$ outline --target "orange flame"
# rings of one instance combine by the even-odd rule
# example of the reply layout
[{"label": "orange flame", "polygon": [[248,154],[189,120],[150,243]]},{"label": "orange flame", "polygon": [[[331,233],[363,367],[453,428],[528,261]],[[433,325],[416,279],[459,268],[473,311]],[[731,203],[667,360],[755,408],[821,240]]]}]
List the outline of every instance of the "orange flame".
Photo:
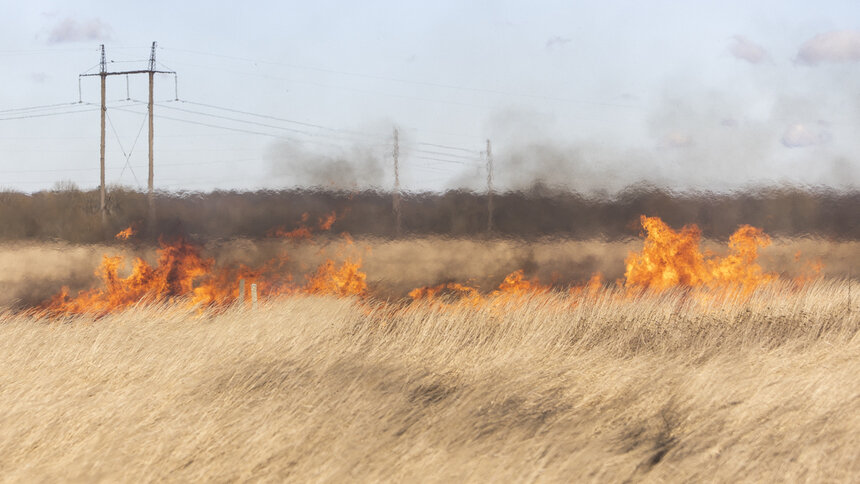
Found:
[{"label": "orange flame", "polygon": [[70,298],[66,286],[44,306],[50,313],[71,314],[92,313],[101,314],[125,308],[140,302],[158,302],[167,301],[191,293],[195,279],[208,273],[214,264],[214,260],[201,258],[197,247],[180,240],[173,244],[162,243],[158,253],[158,263],[154,268],[138,257],[133,262],[131,274],[124,278],[118,275],[124,259],[120,256],[104,256],[102,263],[96,273],[102,281],[104,287],[80,292],[75,298]]},{"label": "orange flame", "polygon": [[80,292],[71,298],[67,286],[41,307],[51,314],[91,314],[102,315],[127,308],[140,302],[152,303],[167,302],[183,299],[200,306],[222,306],[234,303],[239,297],[239,280],[256,284],[261,298],[298,293],[345,296],[364,296],[367,290],[366,275],[361,269],[361,261],[348,259],[340,265],[328,259],[311,275],[306,277],[305,284],[297,286],[287,266],[289,259],[284,255],[275,258],[256,268],[250,268],[245,266],[216,268],[214,259],[202,257],[199,247],[182,240],[170,244],[160,241],[157,264],[153,267],[139,257],[133,261],[130,275],[122,278],[119,274],[125,260],[120,256],[105,256],[96,274],[102,282],[102,287]]},{"label": "orange flame", "polygon": [[716,256],[706,257],[700,250],[700,231],[696,225],[685,226],[679,231],[674,231],[659,218],[642,216],[641,223],[647,234],[642,252],[637,254],[632,253],[626,258],[625,286],[629,288],[639,287],[661,291],[673,287],[736,287],[748,291],[777,279],[777,275],[764,272],[757,260],[759,248],[767,247],[771,243],[770,238],[759,229],[746,225],[739,228],[729,239],[729,255],[721,258]]},{"label": "orange flame", "polygon": [[603,276],[600,272],[596,272],[591,277],[584,285],[570,287],[569,294],[574,297],[580,297],[595,298],[604,287],[604,281]]},{"label": "orange flame", "polygon": [[802,261],[802,253],[798,250],[795,255],[795,261],[802,264],[805,269],[800,275],[794,277],[793,281],[797,286],[801,286],[819,277],[820,277],[824,264],[820,259],[809,259]]},{"label": "orange flame", "polygon": [[[167,302],[182,299],[199,306],[223,306],[234,303],[239,298],[239,280],[255,284],[261,297],[297,294],[365,297],[368,293],[367,275],[361,270],[361,258],[339,256],[342,261],[326,260],[313,272],[296,281],[289,267],[290,258],[283,254],[258,267],[216,267],[214,259],[204,257],[200,247],[180,239],[173,243],[159,242],[156,265],[152,266],[140,258],[132,260],[130,273],[126,278],[119,275],[125,264],[121,256],[105,256],[96,272],[103,286],[73,295],[65,288],[41,307],[50,313],[59,314],[93,313],[102,315],[143,302]],[[689,225],[675,231],[658,218],[642,216],[640,221],[647,235],[641,252],[628,254],[624,280],[617,283],[629,289],[664,290],[675,287],[737,289],[745,293],[777,279],[778,275],[765,272],[757,262],[759,249],[770,245],[770,238],[759,229],[746,225],[739,228],[729,239],[727,255],[720,257],[700,250],[701,235],[697,226]],[[549,292],[553,287],[526,277],[522,269],[507,275],[495,290],[485,294],[470,285],[454,282],[413,289],[408,296],[414,301],[426,301],[446,307],[449,302],[496,309],[507,302],[521,297]],[[578,301],[599,296],[604,286],[602,275],[596,272],[586,284],[570,288],[567,293]],[[317,230],[330,230],[335,220],[335,213],[318,218]],[[299,228],[280,235],[306,233],[309,238],[312,231],[306,224],[309,217],[305,213]],[[352,238],[343,233],[345,246],[351,246]],[[119,234],[134,234],[134,229],[130,227]],[[811,272],[817,274],[821,270],[819,262]],[[811,276],[804,276],[795,280],[800,284]]]},{"label": "orange flame", "polygon": [[540,293],[549,291],[551,287],[540,284],[536,279],[531,280],[525,278],[523,270],[516,270],[506,276],[501,284],[485,298],[476,288],[458,283],[450,283],[413,289],[408,296],[414,301],[423,300],[438,303],[440,299],[452,299],[462,302],[466,302],[473,306],[480,306],[489,301],[500,302],[512,300],[526,295]]},{"label": "orange flame", "polygon": [[309,218],[309,213],[302,213],[301,221],[298,227],[289,231],[282,227],[270,231],[268,235],[274,237],[286,238],[292,240],[308,240],[312,238],[314,232],[329,231],[336,220],[335,211],[331,213],[319,218],[316,227],[308,227],[307,222]]},{"label": "orange flame", "polygon": [[129,226],[129,227],[121,231],[114,236],[118,240],[127,240],[136,234],[136,230],[133,226]]},{"label": "orange flame", "polygon": [[551,287],[540,284],[537,279],[529,280],[524,277],[524,271],[520,269],[506,276],[502,283],[499,285],[498,289],[492,292],[491,296],[495,297],[504,296],[520,296],[531,293],[539,293],[548,291]]},{"label": "orange flame", "polygon": [[319,267],[314,275],[308,277],[303,292],[310,294],[343,296],[364,295],[367,289],[366,274],[361,271],[361,260],[354,261],[348,258],[338,267],[332,259],[327,261]]}]

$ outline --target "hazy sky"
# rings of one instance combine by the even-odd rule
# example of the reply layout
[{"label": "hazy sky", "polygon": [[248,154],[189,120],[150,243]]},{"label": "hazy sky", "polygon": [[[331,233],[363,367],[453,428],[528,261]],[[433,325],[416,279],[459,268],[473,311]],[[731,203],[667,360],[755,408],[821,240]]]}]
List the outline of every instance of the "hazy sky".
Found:
[{"label": "hazy sky", "polygon": [[[171,75],[156,79],[156,187],[161,189],[274,188],[314,184],[344,188],[392,185],[392,129],[401,130],[401,182],[406,189],[485,188],[487,175],[481,151],[491,138],[497,186],[523,188],[537,181],[590,192],[613,191],[640,180],[677,189],[727,190],[761,183],[795,183],[857,189],[860,178],[860,1],[803,1],[355,2],[214,2],[37,1],[0,3],[0,187],[28,191],[48,189],[65,180],[87,188],[98,185],[99,110],[88,104],[21,110],[17,108],[78,102],[78,74],[97,71],[99,44],[105,43],[110,70],[145,69],[151,41],[158,41],[159,68],[179,72],[179,103]],[[146,100],[146,76],[108,78],[107,183],[146,187],[145,105],[127,100]],[[80,83],[83,103],[98,103],[98,78],[86,78]]]}]

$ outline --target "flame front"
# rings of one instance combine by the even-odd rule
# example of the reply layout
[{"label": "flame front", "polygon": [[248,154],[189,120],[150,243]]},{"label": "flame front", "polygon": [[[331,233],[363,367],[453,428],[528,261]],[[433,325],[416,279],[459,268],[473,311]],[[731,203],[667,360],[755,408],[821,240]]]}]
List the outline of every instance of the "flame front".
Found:
[{"label": "flame front", "polygon": [[700,250],[700,231],[696,225],[685,226],[679,231],[675,231],[658,218],[642,216],[641,223],[647,234],[642,252],[636,254],[632,253],[626,258],[625,286],[629,288],[646,288],[660,291],[675,287],[742,288],[745,292],[776,279],[777,275],[765,273],[757,261],[759,248],[767,247],[771,243],[770,238],[759,229],[746,225],[739,228],[729,239],[729,255],[721,258],[717,256],[706,257]]},{"label": "flame front", "polygon": [[[107,313],[141,303],[158,303],[184,299],[197,306],[225,306],[238,300],[240,279],[255,284],[261,297],[301,294],[347,297],[369,295],[367,276],[361,269],[362,259],[353,256],[341,257],[342,263],[329,259],[297,283],[289,267],[290,258],[283,254],[255,268],[245,266],[217,267],[214,259],[202,257],[200,248],[181,239],[173,243],[160,242],[155,267],[138,258],[134,259],[130,274],[126,277],[118,276],[125,260],[119,256],[104,256],[97,273],[103,287],[80,292],[72,298],[67,287],[41,307],[54,314]],[[777,280],[778,276],[764,271],[757,261],[759,249],[770,245],[770,238],[760,229],[745,225],[739,228],[729,239],[727,255],[720,257],[700,250],[701,236],[698,226],[690,225],[675,231],[657,217],[642,216],[641,221],[646,237],[641,252],[628,254],[624,278],[616,283],[627,288],[628,297],[635,290],[664,290],[677,287],[738,290],[745,294],[764,284]],[[523,270],[516,270],[506,276],[495,290],[485,294],[471,285],[454,282],[412,289],[408,295],[414,302],[421,301],[444,306],[450,303],[467,304],[476,307],[514,301],[522,297],[549,292],[554,288],[526,275]],[[332,213],[318,219],[317,227],[308,228],[306,213],[299,227],[291,231],[279,229],[273,234],[294,239],[310,238],[312,232],[330,230],[336,216]],[[604,287],[602,275],[596,272],[586,284],[569,288],[567,293],[576,301],[597,297]],[[794,279],[797,285],[818,275],[821,267],[817,265],[811,275]],[[131,227],[117,234],[133,235],[134,231]],[[353,244],[348,234],[342,234],[346,245]]]},{"label": "flame front", "polygon": [[239,297],[239,280],[244,279],[249,283],[257,284],[258,293],[263,297],[297,294],[333,295],[343,297],[365,295],[367,290],[366,275],[361,269],[361,259],[349,258],[339,264],[332,260],[326,260],[313,274],[306,277],[303,285],[295,285],[293,275],[288,268],[289,258],[283,254],[254,269],[246,266],[216,268],[215,259],[202,257],[200,247],[181,239],[173,243],[161,242],[157,254],[157,264],[153,267],[139,257],[133,260],[131,273],[125,278],[118,275],[125,262],[122,256],[104,256],[96,274],[102,282],[102,287],[81,292],[72,298],[66,286],[41,308],[52,314],[79,314],[88,313],[102,315],[141,303],[157,303],[185,300],[196,306],[223,306],[234,303]]},{"label": "flame front", "polygon": [[195,280],[210,273],[215,260],[200,257],[199,248],[181,239],[171,245],[161,242],[157,264],[154,268],[138,257],[133,261],[131,274],[123,278],[118,275],[124,259],[120,256],[104,256],[96,275],[101,279],[104,287],[81,292],[73,298],[69,298],[68,287],[64,289],[47,303],[45,309],[52,313],[69,314],[92,313],[102,314],[131,306],[140,302],[162,302],[193,294]]}]

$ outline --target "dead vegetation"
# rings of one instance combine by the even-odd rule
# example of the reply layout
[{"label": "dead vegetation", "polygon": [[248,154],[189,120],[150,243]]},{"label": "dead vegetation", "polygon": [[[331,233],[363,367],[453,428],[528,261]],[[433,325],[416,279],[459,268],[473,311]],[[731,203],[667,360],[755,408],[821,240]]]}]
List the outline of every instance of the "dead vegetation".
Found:
[{"label": "dead vegetation", "polygon": [[726,299],[676,290],[629,299],[610,289],[585,297],[552,292],[475,307],[464,304],[382,304],[354,299],[296,296],[263,302],[257,311],[194,312],[183,305],[140,307],[92,320],[87,318],[45,319],[19,313],[0,314],[0,474],[7,481],[219,481],[248,480],[310,482],[377,481],[486,482],[627,481],[757,481],[856,482],[860,476],[860,384],[860,290],[843,279],[826,279],[797,288],[786,283],[764,286],[747,299]]},{"label": "dead vegetation", "polygon": [[[601,273],[609,283],[624,276],[626,256],[643,248],[640,240],[609,242],[598,240],[579,241],[560,238],[546,238],[534,241],[503,239],[482,240],[435,237],[415,237],[406,239],[356,238],[352,253],[363,260],[363,268],[374,296],[384,299],[405,297],[410,290],[420,286],[452,282],[470,283],[484,290],[494,290],[507,274],[522,269],[527,276],[560,286],[583,283],[596,273]],[[44,302],[66,285],[74,292],[92,287],[100,283],[95,273],[104,255],[121,255],[130,262],[136,255],[153,264],[157,259],[154,246],[133,242],[110,245],[78,245],[62,242],[40,243],[0,243],[0,307],[24,307]],[[759,261],[764,269],[789,279],[808,273],[812,265],[822,262],[821,276],[837,278],[849,277],[851,268],[860,267],[860,241],[832,241],[810,238],[778,239],[760,253]],[[216,259],[220,265],[243,264],[257,267],[284,252],[288,254],[290,270],[300,274],[314,270],[343,244],[343,238],[318,236],[314,240],[296,243],[279,239],[255,240],[242,239],[207,243],[202,250],[205,255]],[[705,241],[703,249],[724,252],[725,242]]]}]

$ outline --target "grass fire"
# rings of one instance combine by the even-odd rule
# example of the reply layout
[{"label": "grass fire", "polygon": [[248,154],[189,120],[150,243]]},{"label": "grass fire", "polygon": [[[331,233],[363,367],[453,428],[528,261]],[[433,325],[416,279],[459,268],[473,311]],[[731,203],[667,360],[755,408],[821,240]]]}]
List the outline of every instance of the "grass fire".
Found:
[{"label": "grass fire", "polygon": [[[299,278],[288,269],[289,253],[285,251],[257,266],[226,266],[202,255],[202,248],[181,238],[171,242],[160,241],[155,266],[139,258],[134,259],[129,274],[123,277],[119,274],[124,262],[122,256],[105,255],[96,273],[103,286],[72,294],[65,288],[40,307],[50,314],[91,314],[103,315],[143,303],[176,303],[184,301],[191,307],[222,307],[238,302],[240,280],[246,280],[257,285],[260,294],[267,298],[287,297],[300,294],[309,294],[364,298],[373,296],[373,288],[368,287],[360,256],[345,256],[340,260],[328,258],[314,271]],[[771,244],[770,238],[759,229],[749,226],[742,226],[729,238],[727,255],[704,254],[700,248],[701,238],[698,228],[692,224],[676,232],[657,217],[641,216],[641,223],[646,235],[642,251],[626,256],[624,277],[615,282],[632,294],[640,290],[663,291],[675,288],[733,290],[748,293],[779,280],[778,274],[765,272],[758,263],[758,250]],[[559,287],[525,276],[523,269],[518,269],[506,275],[497,288],[486,294],[465,283],[455,282],[411,289],[407,295],[413,300],[463,298],[478,306],[488,299],[517,297],[566,289],[571,294],[582,293],[582,287]],[[297,228],[290,230],[282,228],[271,231],[272,236],[297,241],[311,240],[313,232],[329,232],[335,220],[334,213],[320,218],[317,227],[308,227],[306,213]],[[588,283],[592,293],[602,284],[602,274],[594,273]],[[117,234],[118,239],[127,240],[134,232],[131,227]],[[348,234],[342,234],[344,247],[354,244]],[[809,273],[797,276],[796,281],[811,280]]]},{"label": "grass fire", "polygon": [[73,2],[0,2],[4,20],[0,111],[0,483],[131,482],[425,483],[738,482],[860,483],[860,75],[860,1],[810,2]]},{"label": "grass fire", "polygon": [[[12,303],[0,316],[0,402],[5,429],[0,435],[0,470],[11,480],[26,481],[47,476],[77,480],[241,480],[251,475],[264,480],[320,481],[511,480],[566,480],[575,475],[600,480],[847,480],[858,473],[854,436],[860,427],[856,375],[860,373],[858,294],[839,262],[860,255],[858,244],[769,237],[763,230],[745,224],[724,240],[705,239],[695,224],[673,228],[655,215],[638,218],[640,238],[624,241],[544,239],[353,238],[337,228],[344,216],[322,211],[270,229],[264,239],[195,243],[193,236],[161,237],[156,248],[139,239],[137,225],[118,232],[112,246],[10,248],[0,254],[11,275],[45,270],[41,280],[78,280],[30,303]],[[259,303],[240,300],[240,281],[257,286]],[[752,459],[781,463],[773,466],[743,466]]]}]

